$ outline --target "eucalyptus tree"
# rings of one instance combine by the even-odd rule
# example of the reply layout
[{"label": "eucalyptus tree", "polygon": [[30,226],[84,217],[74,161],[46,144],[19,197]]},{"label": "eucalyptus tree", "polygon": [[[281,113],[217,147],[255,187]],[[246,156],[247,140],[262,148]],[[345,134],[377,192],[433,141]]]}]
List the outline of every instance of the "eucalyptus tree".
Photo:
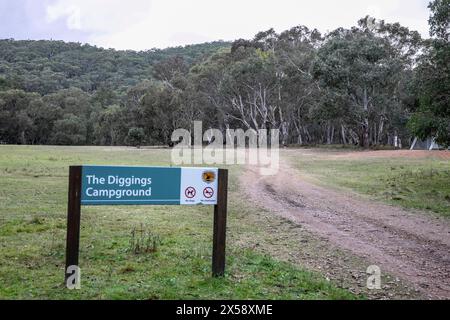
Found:
[{"label": "eucalyptus tree", "polygon": [[[417,51],[420,46],[420,35],[396,24],[391,25],[380,22],[374,26],[369,24],[367,18],[360,21],[360,28],[355,27],[350,30],[340,28],[327,35],[325,42],[319,50],[315,66],[315,76],[319,79],[322,85],[333,91],[337,99],[347,104],[348,111],[356,123],[355,129],[358,133],[360,145],[367,148],[371,144],[379,144],[383,140],[387,141],[386,123],[392,124],[392,119],[396,111],[402,108],[401,92],[400,91],[402,82],[410,80],[405,78],[413,67]],[[394,127],[392,135],[398,134]]]},{"label": "eucalyptus tree", "polygon": [[64,114],[63,118],[56,121],[55,122],[52,135],[50,141],[51,144],[60,145],[85,145],[88,143],[87,138],[88,130],[86,122],[81,118],[73,114]]},{"label": "eucalyptus tree", "polygon": [[444,146],[450,146],[450,42],[450,0],[435,0],[430,3],[431,15],[429,22],[431,39],[427,41],[426,52],[422,57],[419,65],[417,69],[417,77],[419,96],[419,103],[409,123],[410,130],[417,136],[423,139],[430,137],[434,137],[438,143]]},{"label": "eucalyptus tree", "polygon": [[118,105],[111,105],[97,112],[93,115],[94,125],[94,129],[95,143],[101,145],[109,145],[114,146],[124,142],[124,138],[126,129],[125,125],[122,120],[124,115],[126,112],[123,108]]},{"label": "eucalyptus tree", "polygon": [[[277,75],[280,81],[279,92],[279,102],[283,111],[284,116],[282,130],[282,137],[288,137],[290,143],[304,144],[305,143],[313,143],[315,138],[310,132],[312,123],[317,122],[312,110],[320,104],[321,97],[323,93],[316,79],[314,79],[313,70],[314,63],[317,53],[317,49],[321,44],[323,40],[322,35],[316,29],[311,30],[304,26],[298,26],[279,34],[275,54],[277,62]],[[285,144],[287,141],[281,141]]]},{"label": "eucalyptus tree", "polygon": [[25,92],[21,90],[8,90],[4,91],[0,91],[0,142],[14,144],[26,144],[34,142],[35,126],[32,117],[29,113],[29,110],[31,105],[39,102],[41,98],[38,94]]},{"label": "eucalyptus tree", "polygon": [[283,110],[281,107],[279,96],[280,88],[280,80],[277,74],[277,70],[276,59],[273,51],[267,51],[257,48],[243,48],[238,51],[239,57],[233,60],[231,64],[228,68],[221,85],[220,91],[226,102],[225,108],[228,121],[233,122],[237,125],[246,129],[252,129],[257,131],[261,129],[280,129],[283,123]]}]

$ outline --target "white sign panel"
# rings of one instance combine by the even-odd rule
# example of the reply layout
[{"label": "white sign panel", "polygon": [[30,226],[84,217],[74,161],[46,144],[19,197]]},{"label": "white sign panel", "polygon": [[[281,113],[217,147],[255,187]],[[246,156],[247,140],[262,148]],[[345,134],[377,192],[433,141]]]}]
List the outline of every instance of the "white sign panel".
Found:
[{"label": "white sign panel", "polygon": [[218,174],[218,168],[181,168],[180,205],[194,205],[198,204],[213,205],[217,204]]}]

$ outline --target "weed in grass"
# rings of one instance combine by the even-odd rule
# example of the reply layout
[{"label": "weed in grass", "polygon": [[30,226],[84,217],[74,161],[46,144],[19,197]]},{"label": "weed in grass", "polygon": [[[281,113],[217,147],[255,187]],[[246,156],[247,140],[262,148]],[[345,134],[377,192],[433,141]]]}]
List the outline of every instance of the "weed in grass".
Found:
[{"label": "weed in grass", "polygon": [[40,225],[44,224],[44,220],[39,217],[33,217],[31,221],[28,223],[33,224]]},{"label": "weed in grass", "polygon": [[154,233],[150,230],[146,228],[141,224],[139,228],[133,228],[130,235],[130,246],[129,250],[135,254],[154,253],[158,251],[158,248],[162,241],[160,236]]}]

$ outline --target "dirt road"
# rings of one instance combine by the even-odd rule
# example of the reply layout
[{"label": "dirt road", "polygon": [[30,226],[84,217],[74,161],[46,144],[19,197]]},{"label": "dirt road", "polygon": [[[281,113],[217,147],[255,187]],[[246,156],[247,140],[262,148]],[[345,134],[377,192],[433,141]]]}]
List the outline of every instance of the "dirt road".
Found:
[{"label": "dirt road", "polygon": [[306,181],[292,168],[286,162],[282,162],[280,170],[276,176],[260,176],[257,168],[248,167],[241,181],[255,181],[251,184],[246,183],[242,184],[247,194],[257,205],[294,222],[328,242],[330,246],[334,246],[348,251],[381,268],[382,272],[386,272],[407,282],[427,298],[440,299],[450,299],[450,224],[447,220],[438,218],[425,213],[413,213],[404,209],[369,201],[355,194],[340,192],[318,186]]}]

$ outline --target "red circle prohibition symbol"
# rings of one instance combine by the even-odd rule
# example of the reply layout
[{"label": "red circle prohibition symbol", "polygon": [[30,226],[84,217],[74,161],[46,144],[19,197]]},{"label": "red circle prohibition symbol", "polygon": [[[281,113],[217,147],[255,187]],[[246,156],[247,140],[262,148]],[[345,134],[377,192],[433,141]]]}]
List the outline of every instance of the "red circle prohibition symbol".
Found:
[{"label": "red circle prohibition symbol", "polygon": [[185,192],[185,196],[190,199],[194,198],[196,194],[196,189],[192,187],[187,187],[189,188],[186,188]]},{"label": "red circle prohibition symbol", "polygon": [[213,197],[214,193],[214,190],[210,187],[208,187],[204,189],[203,194],[205,197],[205,198],[209,199]]}]

